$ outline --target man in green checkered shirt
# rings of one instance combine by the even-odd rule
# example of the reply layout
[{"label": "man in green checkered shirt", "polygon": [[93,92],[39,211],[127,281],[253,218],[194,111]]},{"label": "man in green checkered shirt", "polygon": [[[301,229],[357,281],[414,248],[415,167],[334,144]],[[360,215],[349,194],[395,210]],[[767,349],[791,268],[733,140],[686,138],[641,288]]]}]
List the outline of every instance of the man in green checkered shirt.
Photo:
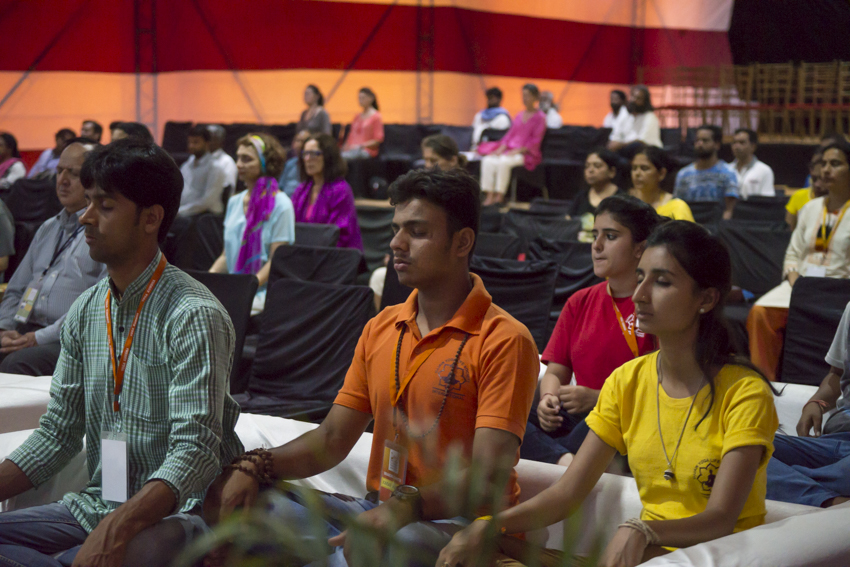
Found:
[{"label": "man in green checkered shirt", "polygon": [[[227,312],[203,285],[163,260],[159,247],[178,209],[183,183],[179,169],[165,151],[155,145],[127,139],[95,149],[88,156],[81,171],[88,207],[80,218],[92,258],[107,265],[109,276],[82,294],[72,306],[61,332],[61,353],[51,388],[51,400],[37,430],[0,465],[0,501],[47,482],[80,451],[86,435],[89,482],[81,492],[67,494],[61,502],[0,514],[0,564],[36,566],[167,565],[191,538],[207,529],[199,515],[204,492],[225,465],[244,450],[233,430],[240,410],[228,393],[235,334]],[[108,337],[110,326],[117,367],[113,363]],[[121,379],[122,355],[128,363]],[[126,355],[127,335],[133,336]],[[138,325],[131,332],[138,311]]]}]

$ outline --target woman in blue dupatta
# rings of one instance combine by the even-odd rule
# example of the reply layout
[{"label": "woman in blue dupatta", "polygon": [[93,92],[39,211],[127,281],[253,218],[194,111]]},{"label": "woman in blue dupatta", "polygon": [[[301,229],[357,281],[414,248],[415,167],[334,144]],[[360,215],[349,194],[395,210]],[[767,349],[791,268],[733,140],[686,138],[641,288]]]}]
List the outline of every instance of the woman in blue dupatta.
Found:
[{"label": "woman in blue dupatta", "polygon": [[239,179],[244,182],[246,189],[229,199],[224,221],[224,252],[211,267],[210,272],[226,273],[255,274],[260,282],[253,306],[252,315],[261,312],[264,306],[271,259],[278,245],[294,243],[295,218],[293,206],[288,196],[278,188],[277,179],[281,174],[286,154],[278,140],[269,134],[258,133],[244,136],[238,140],[236,158]]}]

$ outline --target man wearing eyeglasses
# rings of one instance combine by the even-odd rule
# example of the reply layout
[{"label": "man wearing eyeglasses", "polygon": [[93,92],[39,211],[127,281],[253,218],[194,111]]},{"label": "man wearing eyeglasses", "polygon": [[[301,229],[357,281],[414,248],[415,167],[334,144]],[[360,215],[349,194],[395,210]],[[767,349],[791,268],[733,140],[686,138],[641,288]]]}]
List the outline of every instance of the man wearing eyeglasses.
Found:
[{"label": "man wearing eyeglasses", "polygon": [[59,215],[46,221],[38,230],[26,254],[9,282],[0,307],[0,372],[35,376],[52,375],[60,353],[60,329],[70,306],[79,295],[106,275],[105,265],[91,259],[79,219],[86,206],[84,191],[79,176],[86,154],[96,146],[89,141],[80,138],[70,141],[61,154],[57,167],[56,192],[63,209]]}]

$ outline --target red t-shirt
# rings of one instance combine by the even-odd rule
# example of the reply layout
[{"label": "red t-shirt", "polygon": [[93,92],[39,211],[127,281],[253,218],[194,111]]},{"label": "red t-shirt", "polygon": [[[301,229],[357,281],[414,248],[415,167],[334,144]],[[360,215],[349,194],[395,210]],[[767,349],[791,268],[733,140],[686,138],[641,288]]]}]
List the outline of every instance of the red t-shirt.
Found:
[{"label": "red t-shirt", "polygon": [[[607,283],[603,282],[588,288],[578,291],[568,300],[561,313],[542,357],[544,363],[554,362],[571,368],[575,376],[576,384],[598,390],[615,369],[634,358],[633,354],[621,330],[610,296],[607,291]],[[635,321],[633,300],[629,297],[615,299],[618,308],[629,328],[633,328]],[[637,330],[636,334],[638,349],[641,355],[654,351],[654,338]]]}]

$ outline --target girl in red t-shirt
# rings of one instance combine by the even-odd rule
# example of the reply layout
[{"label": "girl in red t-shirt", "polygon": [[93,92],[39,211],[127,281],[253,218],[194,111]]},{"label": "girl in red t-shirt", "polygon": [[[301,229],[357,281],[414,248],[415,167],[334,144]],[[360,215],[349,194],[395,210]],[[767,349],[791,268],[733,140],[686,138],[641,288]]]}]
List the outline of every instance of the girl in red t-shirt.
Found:
[{"label": "girl in red t-shirt", "polygon": [[607,281],[575,293],[564,306],[541,360],[549,366],[539,385],[539,397],[533,404],[521,450],[521,457],[544,462],[565,464],[578,449],[588,431],[583,419],[595,405],[604,380],[617,368],[629,360],[654,350],[654,338],[635,329],[634,308],[631,296],[637,286],[636,271],[649,234],[662,220],[651,206],[627,195],[615,195],[602,200],[597,209],[593,230],[592,256],[595,274]]}]

